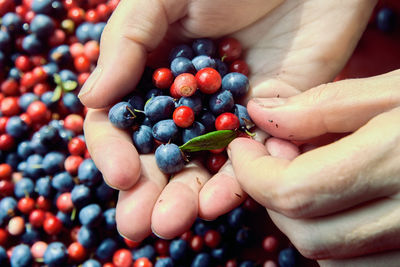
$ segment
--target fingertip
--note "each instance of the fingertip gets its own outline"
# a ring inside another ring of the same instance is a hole
[[[266,147],[270,155],[274,157],[279,158],[290,160],[292,160],[297,157],[300,153],[299,149],[296,145],[289,141],[274,137],[272,137],[268,139],[266,143]]]

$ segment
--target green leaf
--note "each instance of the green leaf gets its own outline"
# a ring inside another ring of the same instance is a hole
[[[217,149],[226,147],[231,141],[237,137],[238,133],[234,130],[222,130],[218,131],[214,131],[194,138],[190,140],[184,144],[179,147],[182,151],[187,152],[193,152],[207,150]]]
[[[61,85],[62,83],[62,81],[60,75],[56,73],[56,74],[53,75],[54,82],[58,85]]]
[[[64,82],[63,81],[62,86],[65,92],[69,92],[74,90],[78,87],[78,83],[77,82],[72,80],[69,80]]]
[[[53,96],[51,100],[53,102],[54,102],[58,101],[61,97],[62,92],[62,88],[61,86],[57,86],[54,90],[53,92]]]

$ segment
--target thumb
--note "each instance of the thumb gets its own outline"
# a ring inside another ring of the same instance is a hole
[[[358,79],[344,80],[315,87],[301,94],[286,98],[257,98],[250,100],[247,107],[250,116],[257,125],[259,127],[270,134],[277,137],[293,140],[303,140],[318,136],[327,133],[340,133],[353,132],[362,126],[376,115],[394,108],[400,104],[400,92],[397,87],[400,82],[400,69],[383,75],[362,79]]]
[[[155,49],[163,39],[167,31],[168,25],[172,22],[177,20],[184,15],[186,5],[184,0],[163,3],[167,1],[149,0],[145,1],[137,0],[123,0],[117,7],[107,24],[101,37],[100,50],[100,54],[97,67],[92,73],[81,90],[79,97],[82,103],[91,108],[102,108],[114,103],[129,93],[138,82],[144,69],[147,53]]]

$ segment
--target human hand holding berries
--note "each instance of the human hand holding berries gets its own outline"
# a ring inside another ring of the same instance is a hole
[[[287,1],[276,7],[281,1],[255,1],[243,3],[242,1],[199,1],[195,2],[177,1],[164,2],[154,1],[123,1],[112,16],[103,34],[99,65],[86,83],[80,97],[83,103],[92,108],[103,108],[122,98],[137,84],[143,69],[147,52],[152,52],[153,58],[172,40],[179,42],[188,38],[203,37],[218,37],[232,33],[243,45],[252,73],[253,94],[257,96],[286,96],[295,94],[311,86],[330,79],[339,70],[350,53],[343,44],[350,44],[354,46],[364,24],[358,22],[359,17],[368,17],[368,6],[373,5],[362,1],[354,1],[338,4],[317,0],[311,1]],[[123,235],[138,240],[144,238],[150,231],[150,226],[157,233],[166,237],[173,237],[186,229],[198,214],[207,219],[212,219],[233,208],[244,199],[242,192],[236,181],[230,163],[226,164],[218,174],[211,179],[207,171],[194,163],[176,176],[164,189],[166,183],[164,175],[159,173],[151,156],[139,156],[133,146],[130,136],[123,131],[113,128],[107,120],[107,110],[89,110],[85,124],[85,132],[89,149],[94,160],[110,185],[126,191],[121,191],[117,211],[118,228]],[[346,34],[342,36],[342,31],[329,31],[329,38],[318,41],[310,37],[318,31],[325,33],[327,29],[337,28],[337,13],[343,18],[342,23],[347,29]],[[321,13],[334,10],[330,18],[322,21],[315,17],[315,4],[321,7]],[[329,68],[321,68],[321,62],[325,62],[326,58],[333,59]],[[180,210],[177,201],[188,204]],[[354,9],[352,5],[360,5],[360,9]],[[202,61],[197,64],[210,64]],[[280,47],[278,51],[271,47]],[[286,16],[289,12],[292,16]]]

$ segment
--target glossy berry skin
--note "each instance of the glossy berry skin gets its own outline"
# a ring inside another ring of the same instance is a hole
[[[227,112],[231,111],[234,106],[234,101],[232,93],[229,91],[220,91],[210,96],[209,102],[209,107],[212,113],[217,116],[225,112]]]
[[[194,75],[189,73],[182,73],[177,76],[174,81],[174,85],[176,93],[183,97],[189,97],[193,95],[196,92],[197,88],[197,84],[196,79]]]
[[[198,136],[202,135],[206,133],[205,128],[200,122],[195,121],[190,127],[183,129],[182,134],[182,139],[183,143],[185,143],[194,138]]]
[[[240,73],[234,72],[230,73],[227,73],[222,80],[222,90],[226,90],[230,91],[235,99],[239,99],[247,93],[249,89],[249,82],[248,78],[244,75]]]
[[[27,124],[18,116],[13,116],[9,118],[6,125],[6,132],[10,135],[15,138],[21,138],[27,134],[29,128]]]
[[[241,227],[243,225],[245,218],[245,212],[243,208],[240,207],[236,208],[228,213],[227,220],[229,226],[236,229],[237,228]]]
[[[52,187],[55,189],[59,192],[70,192],[74,186],[74,183],[71,175],[67,172],[61,172],[57,174],[56,174],[51,181]]]
[[[240,122],[238,118],[235,114],[228,112],[227,112],[220,114],[216,119],[215,124],[215,128],[218,130],[233,130],[239,128],[240,124]]]
[[[154,147],[154,141],[151,127],[145,125],[141,125],[138,130],[133,133],[133,142],[137,150],[140,154],[146,154],[152,152]]]
[[[11,178],[12,172],[12,168],[9,164],[3,163],[1,163],[0,166],[0,180],[9,180]]]
[[[207,253],[203,252],[204,253],[200,253],[195,256],[191,264],[191,267],[204,267],[211,266],[212,262],[212,260],[211,256]]]
[[[106,238],[100,243],[96,250],[95,254],[98,259],[104,262],[105,261],[109,261],[111,260],[114,253],[118,248],[118,244],[114,239],[110,238]]]
[[[173,261],[172,258],[168,257],[164,258],[158,258],[156,262],[155,263],[154,267],[173,267],[175,266]]]
[[[9,12],[10,13],[6,13],[2,18],[2,26],[4,26],[7,30],[9,32],[14,34],[19,32],[22,30],[22,26],[23,22],[21,18],[15,13]]]
[[[234,61],[229,65],[229,71],[232,72],[236,72],[241,73],[246,76],[248,76],[249,72],[249,67],[247,63],[243,60],[239,59]]]
[[[279,243],[278,239],[274,236],[270,235],[265,237],[262,243],[263,248],[266,252],[270,252],[271,253],[276,252],[278,247]]]
[[[234,109],[234,114],[238,117],[240,122],[240,126],[245,127],[246,125],[246,120],[250,122],[251,122],[251,119],[248,113],[247,108],[239,104],[235,104]]]
[[[219,43],[218,48],[218,52],[220,56],[223,60],[227,62],[231,62],[241,57],[242,51],[242,47],[240,43],[237,39],[229,37],[225,38]]]
[[[63,224],[62,223],[60,219],[59,219],[55,216],[50,216],[45,219],[43,223],[43,228],[46,233],[50,235],[55,235],[59,233],[62,229]]]
[[[90,260],[86,260],[82,265],[82,267],[100,267],[102,266],[100,262],[94,259],[88,259]]]
[[[181,74],[186,73],[195,73],[195,68],[193,65],[191,60],[187,58],[183,57],[178,57],[174,59],[173,59],[171,63],[170,68],[172,72],[175,77]]]
[[[51,35],[54,32],[55,28],[54,22],[52,20],[49,16],[41,14],[37,14],[34,18],[30,24],[30,28],[33,33],[40,37],[47,37]]]
[[[151,120],[151,121],[156,122],[170,118],[175,108],[175,104],[173,98],[169,96],[155,96],[148,101],[144,108],[145,115]]]
[[[27,267],[31,266],[33,258],[30,249],[28,245],[23,244],[22,244],[15,246],[12,252],[10,260],[11,266],[22,267]]]
[[[391,32],[395,29],[397,20],[396,19],[396,14],[392,9],[388,8],[382,8],[378,13],[376,17],[376,22],[378,29],[379,29],[384,32]]]
[[[174,61],[172,60],[178,57],[183,57],[188,59],[192,59],[194,55],[194,52],[191,47],[185,44],[184,44],[174,47],[171,51],[169,57],[170,61]]]
[[[189,244],[191,249],[196,252],[201,252],[204,246],[204,241],[203,237],[199,236],[200,235],[195,235],[190,239]]]
[[[35,207],[35,202],[33,198],[27,197],[23,197],[25,198],[21,198],[18,202],[18,204],[17,206],[19,211],[20,211],[24,214],[29,214]]]
[[[199,71],[205,68],[215,68],[215,64],[216,64],[214,59],[208,56],[202,55],[198,56],[196,56],[196,57],[192,59],[192,63],[196,70],[197,71]]]
[[[195,54],[198,55],[203,55],[210,56],[210,57],[214,55],[216,48],[213,41],[211,39],[205,38],[201,38],[193,41],[192,46],[192,48]]]
[[[178,240],[173,240],[170,244],[170,248],[169,250],[171,258],[178,261],[184,259],[186,255],[188,250],[188,246],[187,242],[181,239],[176,239]]]
[[[75,113],[79,113],[82,111],[83,107],[80,101],[77,96],[73,93],[72,93],[68,92],[70,93],[65,93],[62,98],[62,102],[64,105],[70,112]]]
[[[134,267],[153,267],[153,265],[151,261],[147,258],[143,257],[144,258],[140,258],[136,260],[133,266]]]
[[[105,224],[106,229],[111,230],[116,230],[116,209],[114,208],[110,208],[103,212]]]
[[[56,151],[52,151],[45,155],[42,162],[42,166],[44,170],[47,174],[52,175],[63,170],[64,163],[65,159],[65,155],[63,153]]]
[[[168,89],[171,85],[174,79],[174,75],[173,75],[171,70],[167,68],[159,68],[154,71],[152,79],[153,79],[153,83],[157,88],[164,89]]]
[[[67,251],[68,251],[68,258],[74,262],[79,262],[83,261],[86,257],[86,255],[87,253],[85,248],[78,242],[74,242],[70,244]]]
[[[58,196],[57,200],[56,201],[56,205],[58,209],[59,210],[65,213],[71,212],[74,207],[73,203],[71,199],[71,193],[69,192],[65,192]]]
[[[43,121],[46,118],[48,109],[47,108],[46,104],[44,102],[37,100],[30,103],[27,109],[26,108],[27,113],[32,120],[32,121],[37,122]]]
[[[162,120],[156,123],[152,128],[152,132],[154,139],[155,139],[163,143],[166,143],[170,141],[174,141],[178,140],[179,134],[179,130],[178,128],[172,119],[168,119],[166,120]]]
[[[296,262],[297,254],[296,250],[293,248],[287,248],[280,251],[279,254],[278,258],[279,266],[286,267],[292,267],[296,266]]]
[[[29,221],[32,226],[35,227],[39,228],[40,227],[43,225],[45,218],[45,213],[43,210],[37,209],[31,212],[29,216]]]
[[[48,0],[35,0],[31,1],[31,7],[34,12],[38,14],[50,14],[52,10],[52,2],[54,1]]]
[[[14,193],[17,198],[22,198],[26,196],[27,195],[32,195],[34,191],[34,185],[33,181],[29,178],[23,178],[16,183],[15,182]]]
[[[138,95],[133,95],[128,99],[128,103],[130,103],[133,107],[135,109],[139,110],[143,110],[144,108],[144,101],[142,96]]]
[[[44,263],[48,265],[50,267],[54,267],[63,265],[67,260],[68,258],[67,249],[63,243],[59,242],[52,242],[47,247],[43,257]]]
[[[156,254],[154,247],[152,245],[148,244],[149,245],[145,245],[142,247],[132,251],[132,256],[135,261],[139,259],[144,257],[149,259],[152,260],[155,258]]]
[[[215,154],[211,152],[207,158],[206,165],[208,170],[212,173],[217,173],[220,169],[225,163],[227,161],[227,157],[225,153],[219,153]]]
[[[133,111],[135,109],[127,102],[120,102],[116,104],[109,110],[108,117],[111,123],[116,127],[122,129],[126,129],[132,127],[135,123],[135,118],[136,116]]]
[[[113,258],[113,262],[116,267],[129,267],[131,266],[133,261],[131,252],[127,249],[121,248],[114,253]]]
[[[82,226],[79,231],[78,234],[77,239],[79,243],[83,245],[86,249],[92,248],[97,245],[98,239],[98,235],[97,231],[91,229],[85,226]]]
[[[178,102],[177,106],[186,106],[190,107],[193,111],[195,115],[201,114],[200,113],[201,111],[203,106],[202,101],[202,99],[199,93],[195,93],[195,94],[189,97],[181,97]]]
[[[37,180],[35,184],[35,192],[39,195],[48,198],[51,196],[53,191],[52,190],[51,181],[49,176],[45,176],[47,177],[42,177]]]
[[[96,185],[102,180],[102,176],[100,172],[95,165],[92,159],[85,159],[80,165],[78,169],[78,177],[81,182],[89,187],[91,187]]]
[[[212,94],[218,91],[221,86],[222,81],[221,76],[215,69],[211,68],[204,68],[196,73],[196,77],[197,85],[199,89],[202,93],[208,94]]]
[[[74,205],[75,206],[79,208],[80,208],[88,204],[91,198],[91,193],[90,188],[83,184],[79,184],[81,185],[75,185],[71,192],[71,200]]]
[[[170,174],[178,172],[184,167],[184,160],[181,152],[178,146],[172,143],[170,144],[160,145],[156,150],[155,154],[156,162],[161,171],[165,173]]]
[[[173,113],[173,119],[176,125],[182,128],[186,128],[192,125],[194,121],[195,118],[193,110],[189,107],[185,106],[178,106]]]
[[[99,225],[102,219],[102,211],[99,205],[94,203],[83,207],[79,213],[79,220],[81,224],[85,226],[92,227]]]

